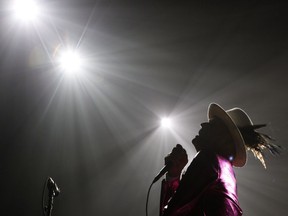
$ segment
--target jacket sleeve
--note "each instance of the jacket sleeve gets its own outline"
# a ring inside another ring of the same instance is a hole
[[[219,170],[219,166],[218,162],[217,157],[214,152],[204,151],[200,151],[195,157],[189,166],[186,172],[183,176],[175,193],[172,197],[168,204],[168,208],[163,211],[163,216],[173,215],[172,213],[176,211],[188,203],[190,203],[197,198],[206,187],[218,179]]]

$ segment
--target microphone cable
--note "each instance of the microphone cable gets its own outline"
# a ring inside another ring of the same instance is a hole
[[[149,187],[146,200],[146,216],[148,216],[148,207],[149,197],[152,186],[154,184],[154,180]]]

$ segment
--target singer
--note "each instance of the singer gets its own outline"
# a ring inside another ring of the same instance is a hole
[[[172,152],[165,157],[165,165],[168,164],[166,178],[162,182],[160,205],[160,216],[239,216],[243,214],[239,204],[237,192],[236,180],[233,167],[243,167],[246,162],[246,150],[250,150],[261,162],[266,169],[265,162],[263,158],[263,150],[268,149],[271,153],[276,154],[280,153],[280,147],[270,142],[272,138],[255,130],[266,125],[254,125],[248,115],[241,108],[234,108],[226,111],[217,104],[211,103],[208,109],[208,122],[202,123],[199,133],[192,141],[197,153],[185,173],[180,180],[181,173],[188,161],[185,149],[179,144],[173,148]]]

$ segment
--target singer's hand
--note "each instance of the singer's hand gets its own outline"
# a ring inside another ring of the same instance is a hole
[[[188,157],[185,149],[179,144],[177,144],[172,150],[165,158],[165,166],[168,162],[172,163],[172,165],[168,170],[168,176],[173,177],[179,177],[181,174],[183,168],[184,168],[188,161]]]

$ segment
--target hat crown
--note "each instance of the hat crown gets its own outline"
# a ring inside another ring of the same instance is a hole
[[[234,108],[232,109],[226,111],[226,112],[230,117],[238,128],[246,127],[249,126],[253,125],[253,123],[249,116],[246,113],[246,112],[239,108]]]

